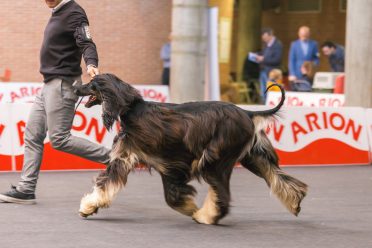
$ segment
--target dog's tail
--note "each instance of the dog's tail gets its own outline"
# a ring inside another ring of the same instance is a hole
[[[265,129],[270,122],[274,121],[276,116],[283,105],[285,100],[285,91],[282,85],[275,83],[273,83],[266,89],[265,94],[267,93],[269,89],[275,86],[279,87],[280,90],[282,95],[281,99],[278,105],[273,108],[268,110],[256,111],[247,111],[248,114],[252,119],[254,123],[256,133],[257,133]]]

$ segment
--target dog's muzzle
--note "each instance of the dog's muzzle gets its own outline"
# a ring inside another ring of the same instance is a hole
[[[87,84],[84,84],[80,81],[76,81],[72,84],[74,91],[74,93],[78,96],[87,96],[91,94],[91,91],[90,93],[88,86],[87,88]]]

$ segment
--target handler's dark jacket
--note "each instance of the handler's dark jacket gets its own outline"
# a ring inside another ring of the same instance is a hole
[[[98,66],[98,56],[95,44],[92,40],[89,30],[89,23],[85,11],[76,2],[72,0],[53,12],[44,32],[44,39],[40,53],[40,63],[41,61],[40,71],[44,78],[44,83],[56,78],[70,79],[82,75],[82,70],[80,66],[82,56],[83,54],[86,65],[91,65]]]

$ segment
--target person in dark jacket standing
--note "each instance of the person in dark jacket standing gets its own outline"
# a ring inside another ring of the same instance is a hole
[[[52,14],[44,32],[44,38],[40,53],[40,71],[44,78],[45,85],[33,104],[25,130],[25,147],[23,168],[20,181],[17,186],[12,186],[11,190],[0,195],[0,201],[23,204],[35,204],[35,191],[43,153],[44,141],[48,130],[50,142],[53,148],[104,164],[109,164],[109,150],[103,146],[96,144],[84,139],[72,136],[71,131],[75,105],[78,99],[74,92],[72,85],[74,81],[81,81],[82,70],[80,66],[82,55],[87,66],[87,72],[92,78],[99,73],[97,51],[89,30],[89,23],[85,11],[73,0],[45,0],[48,7],[52,9]]]
[[[274,31],[270,28],[264,28],[262,31],[262,40],[264,43],[264,48],[261,55],[256,56],[257,61],[261,67],[260,74],[261,96],[264,101],[264,93],[266,89],[266,84],[268,80],[268,76],[269,72],[273,69],[279,69],[281,65],[283,50],[283,46],[281,42],[274,36]]]
[[[330,66],[333,72],[344,72],[345,62],[345,50],[343,46],[336,44],[335,43],[330,41],[327,41],[322,44],[322,51],[324,55],[328,57]]]

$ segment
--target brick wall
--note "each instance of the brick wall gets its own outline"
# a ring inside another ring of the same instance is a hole
[[[171,28],[171,0],[77,0],[85,9],[90,20],[93,38],[97,45],[100,58],[100,65],[101,71],[115,73],[125,80],[132,83],[159,83],[161,75],[162,66],[159,57],[159,52],[162,45],[166,40]],[[42,0],[35,1],[25,0],[0,1],[0,75],[5,67],[12,70],[12,81],[38,81],[42,79],[39,73],[39,51],[41,44],[43,31],[50,15],[50,11]],[[308,25],[312,30],[312,37],[320,43],[326,40],[333,40],[341,44],[345,43],[346,12],[339,12],[339,0],[323,0],[321,13],[287,13],[287,0],[281,0],[280,12],[276,13],[272,10],[262,12],[262,26],[272,27],[285,46],[285,50],[283,62],[287,64],[288,51],[290,42],[297,38],[297,28],[302,25]],[[321,56],[321,70],[329,70],[327,59]]]
[[[312,32],[312,39],[317,40],[320,46],[325,40],[331,40],[343,45],[345,45],[346,21],[346,13],[340,11],[340,0],[322,0],[322,10],[318,13],[292,13],[287,11],[288,0],[281,0],[280,11],[277,13],[272,10],[263,12],[262,19],[262,27],[269,27],[273,28],[277,36],[282,42],[285,48],[283,61],[287,66],[288,56],[288,52],[291,41],[297,39],[297,33],[299,26],[306,25],[310,27]],[[328,60],[321,53],[320,70],[329,70]]]
[[[86,10],[90,23],[92,36],[97,46],[100,59],[100,71],[114,73],[128,82],[141,84],[160,83],[162,64],[159,55],[161,46],[166,41],[171,28],[171,0],[82,0],[76,0]],[[16,1],[0,1],[0,75],[4,68],[10,68],[12,72],[12,81],[38,81],[43,80],[39,72],[39,51],[43,36],[43,31],[51,13],[42,0],[18,0]]]

